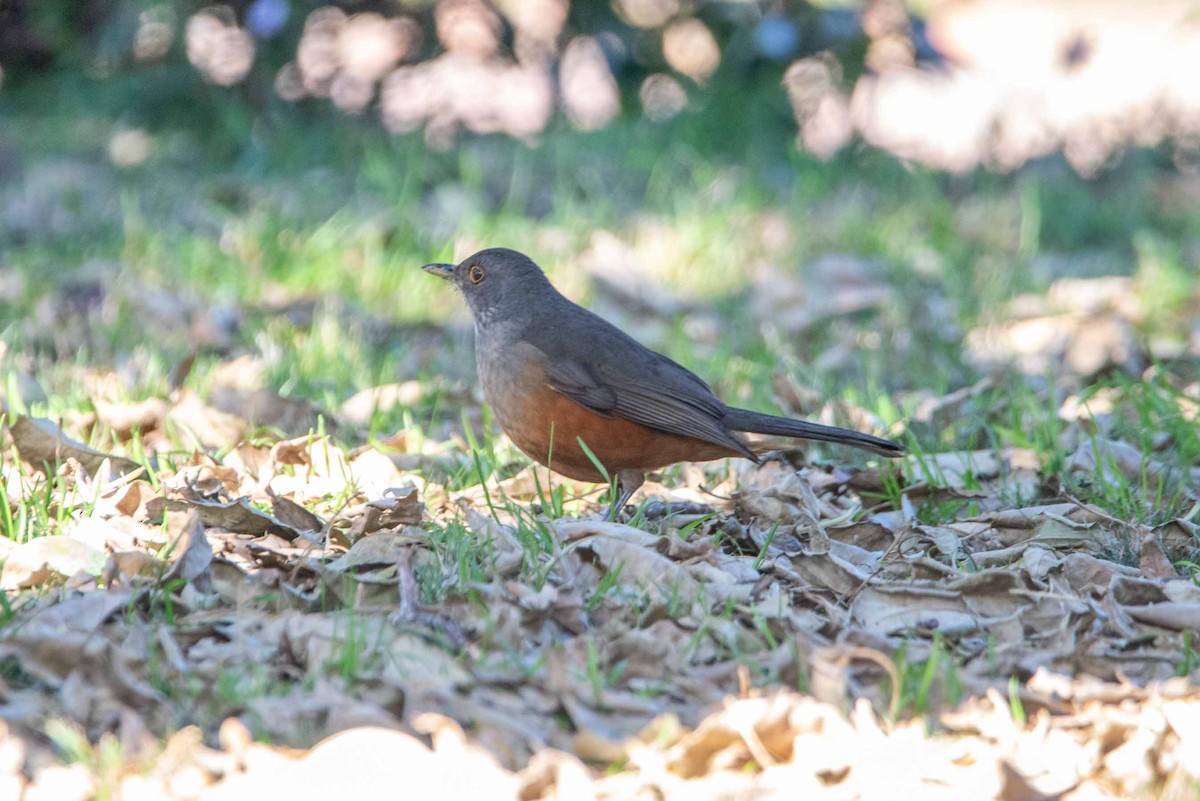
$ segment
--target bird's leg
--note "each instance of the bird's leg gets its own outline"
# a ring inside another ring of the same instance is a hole
[[[620,471],[617,476],[617,483],[618,497],[610,507],[606,516],[608,520],[614,521],[637,489],[644,483],[645,477],[644,471],[637,469],[625,469]]]

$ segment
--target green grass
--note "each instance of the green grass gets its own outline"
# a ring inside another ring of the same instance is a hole
[[[962,699],[963,690],[959,670],[959,658],[945,641],[940,632],[934,632],[928,646],[928,655],[923,659],[911,659],[908,654],[910,642],[903,642],[893,658],[900,681],[897,708],[907,716],[924,716],[933,708],[957,705]]]
[[[173,369],[195,351],[186,387],[205,396],[230,355],[255,354],[269,390],[315,403],[332,421],[344,400],[364,388],[415,379],[427,390],[417,402],[377,414],[365,427],[336,429],[333,442],[349,449],[404,431],[411,452],[448,443],[452,456],[423,475],[455,494],[480,492],[491,529],[448,518],[423,523],[428,558],[413,565],[422,605],[460,602],[478,615],[477,660],[517,668],[532,681],[545,678],[547,652],[515,646],[486,610],[503,534],[520,547],[519,582],[541,592],[562,553],[549,522],[585,508],[560,482],[539,486],[535,503],[506,497],[499,484],[528,460],[496,436],[490,415],[477,407],[468,315],[457,295],[418,267],[494,244],[534,254],[568,295],[604,307],[651,345],[705,377],[728,402],[766,411],[780,408],[771,386],[776,375],[814,398],[869,412],[888,425],[914,420],[923,400],[973,384],[989,371],[994,381],[944,424],[911,424],[904,436],[912,457],[881,472],[880,508],[901,509],[913,483],[950,484],[938,453],[1031,451],[1043,483],[1031,496],[1009,474],[986,478],[972,464],[958,490],[989,492],[1011,508],[1070,495],[1131,523],[1160,524],[1191,509],[1188,478],[1200,462],[1196,359],[1184,354],[1131,375],[1116,370],[1068,388],[1057,376],[986,370],[969,360],[965,332],[1008,321],[1014,297],[1044,292],[1053,278],[1114,269],[1133,278],[1133,294],[1146,311],[1136,335],[1178,345],[1190,336],[1200,209],[1173,203],[1157,190],[1166,176],[1150,155],[1132,155],[1100,180],[1087,183],[1051,160],[1013,176],[936,174],[862,149],[823,164],[795,151],[774,90],[745,101],[714,90],[707,107],[664,124],[625,120],[596,135],[552,127],[535,148],[493,137],[466,137],[451,152],[430,152],[417,137],[387,137],[371,124],[274,108],[258,122],[231,96],[190,87],[212,120],[204,131],[187,131],[178,106],[122,108],[129,94],[61,77],[0,91],[0,142],[16,147],[30,174],[0,200],[0,382],[15,412],[18,374],[33,375],[48,399],[27,404],[31,414],[77,421],[94,413],[98,394],[121,401],[167,396]],[[753,314],[758,268],[768,263],[788,286],[813,281],[811,263],[829,252],[872,260],[890,294],[881,308],[795,332]],[[776,680],[761,656],[789,646],[787,629],[757,609],[732,602],[697,619],[687,658],[735,658],[762,684]],[[16,543],[58,532],[78,513],[62,475],[38,482],[21,475],[12,448],[1,452],[0,508],[0,535]],[[295,688],[292,681],[249,667],[223,669],[209,684],[161,670],[154,684],[181,717],[201,705],[214,720]],[[921,660],[895,653],[901,710],[920,715],[958,699],[964,656],[936,633]],[[682,597],[634,586],[627,565],[617,562],[579,602],[589,621],[687,613]],[[661,314],[615,302],[588,276],[597,249],[622,248],[652,291],[668,294],[680,311]],[[353,688],[385,658],[363,620],[349,612],[323,671]],[[1071,455],[1081,445],[1108,439],[1130,443],[1142,457],[1135,473],[1071,471]],[[608,658],[603,633],[589,627],[581,675],[596,699],[623,682],[627,664]],[[121,172],[104,161],[107,136],[127,124],[145,125],[155,147],[150,163]],[[916,524],[938,525],[980,512],[978,500],[935,493],[915,503]],[[309,599],[278,595],[272,609],[352,607],[354,586],[319,584]],[[179,623],[170,587],[145,594],[136,612],[160,626]],[[89,445],[121,449],[150,465],[140,433],[126,441],[100,423],[86,427]],[[156,457],[164,470],[190,459],[196,443],[185,430],[170,430]],[[17,192],[36,194],[44,220],[25,229],[2,221]],[[1059,414],[1068,394],[1113,406],[1099,422],[1070,421]],[[109,758],[64,728],[51,735],[69,758],[101,764]],[[859,454],[815,446],[809,457],[850,467],[872,464]],[[710,536],[703,517],[679,528],[680,538]],[[748,556],[762,569],[779,526]],[[0,596],[0,629],[13,618],[16,596]],[[1196,658],[1189,639],[1179,655],[1179,671],[1190,672]],[[323,500],[335,509],[351,503],[348,495]],[[642,508],[629,522],[651,527]],[[1130,549],[1109,555],[1130,562]]]

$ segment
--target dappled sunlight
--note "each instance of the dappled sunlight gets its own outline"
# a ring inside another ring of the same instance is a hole
[[[641,28],[656,28],[666,24],[679,13],[681,7],[679,0],[617,0],[615,6],[618,13],[633,26]]]
[[[662,121],[708,99],[704,90],[724,74],[726,88],[744,83],[764,60],[786,69],[782,80],[798,127],[796,147],[827,160],[859,140],[906,160],[957,173],[983,166],[1006,171],[1059,152],[1079,174],[1093,175],[1125,149],[1174,142],[1183,164],[1200,131],[1200,25],[1182,1],[1142,5],[986,0],[970,3],[934,3],[920,19],[900,0],[870,2],[856,12],[834,9],[792,15],[747,4],[720,18],[707,3],[686,7],[675,0],[616,0],[596,31],[581,31],[569,0],[514,0],[496,5],[479,0],[438,0],[396,14],[321,6],[309,12],[292,61],[272,69],[275,91],[287,101],[323,97],[348,114],[377,110],[386,128],[397,133],[424,129],[428,143],[449,148],[459,130],[503,134],[530,141],[560,112],[573,127],[590,131],[605,127],[624,110]],[[256,0],[242,22],[229,6],[213,6],[192,16],[184,27],[188,59],[211,82],[229,86],[248,79],[256,58],[255,38],[275,37],[292,9],[284,0]],[[132,51],[137,61],[162,61],[175,37],[173,17],[158,6],[139,15]],[[631,81],[640,102],[623,110],[618,81]]]
[[[699,19],[690,19],[670,25],[663,33],[663,54],[668,64],[677,71],[699,82],[703,82],[715,72],[720,62],[720,51],[717,42],[708,28]]]
[[[376,86],[400,61],[410,56],[420,44],[420,28],[408,18],[386,18],[373,12],[349,16],[336,7],[323,7],[309,14],[297,51],[296,62],[283,66],[276,80],[277,89],[286,99],[295,100],[305,96],[327,96],[343,111],[360,112],[374,99]]]
[[[829,58],[815,57],[794,62],[784,74],[784,88],[800,123],[799,145],[821,158],[829,158],[849,143],[853,132],[847,99],[836,88],[840,75],[836,62]]]
[[[132,167],[142,164],[149,158],[152,148],[152,140],[145,130],[138,128],[130,128],[115,132],[109,141],[109,157],[113,164],[119,167]]]
[[[928,20],[929,41],[949,59],[943,67],[885,68],[863,77],[850,91],[851,129],[867,142],[904,158],[959,173],[979,165],[1009,170],[1060,149],[1078,172],[1092,175],[1126,145],[1151,147],[1168,138],[1186,142],[1200,135],[1200,91],[1194,78],[1200,68],[1200,23],[1188,16],[1188,4],[1166,3],[1151,5],[980,2],[971,4],[948,4],[935,10]],[[793,95],[793,106],[803,133],[821,124],[812,104],[798,103]],[[829,87],[828,93],[839,97],[844,90]]]
[[[657,73],[649,76],[644,80],[639,90],[639,99],[647,118],[658,121],[670,119],[685,109],[688,101],[686,91],[678,80],[665,73]]]
[[[546,60],[556,51],[555,41],[565,21],[565,2],[545,0],[518,5],[526,11],[513,17],[520,45],[516,61],[501,53],[502,21],[495,11],[479,0],[441,0],[434,9],[435,37],[444,51],[432,59],[401,65],[415,57],[424,40],[420,25],[410,17],[386,18],[373,12],[349,16],[334,7],[323,7],[309,14],[294,63],[283,66],[276,79],[277,90],[289,101],[306,96],[328,96],[341,109],[360,113],[378,96],[381,120],[389,130],[400,133],[424,128],[427,143],[439,148],[450,147],[459,129],[480,133],[502,133],[518,138],[529,138],[543,130],[555,108],[554,85]],[[615,84],[607,95],[602,80],[596,81],[594,59],[566,58],[563,67],[564,103],[581,125],[604,124],[614,112]]]
[[[207,79],[217,84],[229,86],[240,82],[248,75],[253,64],[255,55],[255,46],[253,38],[248,31],[238,26],[231,13],[225,13],[218,7],[191,17],[188,21],[185,34],[188,59]]]
[[[440,0],[436,6],[435,17],[438,40],[448,51],[463,54],[469,54],[481,58],[494,55],[500,45],[501,22],[498,16],[480,0]]]
[[[134,35],[133,56],[138,61],[159,61],[165,58],[174,42],[176,31],[174,14],[162,6],[139,13],[137,28]]]
[[[542,130],[553,110],[550,79],[541,68],[484,61],[473,56],[449,53],[434,60],[396,70],[384,80],[381,95],[381,108],[384,124],[391,130],[398,132],[413,131],[425,124],[426,138],[431,145],[442,148],[449,147],[459,126],[477,133],[505,133],[518,138],[530,137]]]
[[[567,116],[576,127],[585,130],[593,130],[606,124],[614,118],[619,110],[619,94],[616,82],[597,42],[589,37],[576,37],[567,46],[562,59],[561,70],[561,93]]]

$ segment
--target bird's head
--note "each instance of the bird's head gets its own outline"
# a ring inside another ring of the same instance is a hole
[[[427,264],[422,268],[427,272],[452,282],[465,299],[477,324],[486,325],[495,319],[507,319],[527,315],[535,299],[553,289],[540,267],[522,253],[504,248],[492,248],[477,252],[456,265],[446,264]]]

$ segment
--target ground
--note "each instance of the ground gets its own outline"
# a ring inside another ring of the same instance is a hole
[[[939,175],[863,148],[823,163],[794,151],[782,100],[766,93],[752,114],[726,115],[720,99],[668,122],[624,121],[593,135],[552,127],[535,145],[468,137],[447,153],[352,121],[272,122],[237,147],[234,133],[198,140],[174,128],[140,131],[147,158],[123,167],[130,125],[107,114],[103,97],[50,109],[44,97],[83,97],[47,86],[8,94],[0,128],[0,389],[4,402],[0,672],[1,779],[35,797],[235,797],[249,791],[312,793],[325,782],[461,783],[464,792],[683,796],[818,793],[868,797],[1194,797],[1200,732],[1193,633],[1200,627],[1196,532],[1200,331],[1195,312],[1200,179],[1151,151],[1130,152],[1088,181],[1051,157],[1012,175]],[[612,488],[575,484],[531,466],[493,426],[475,383],[468,316],[458,297],[418,268],[487,246],[509,246],[534,255],[564,292],[705,377],[727,402],[864,429],[903,441],[911,455],[893,462],[822,446],[785,443],[759,466],[740,460],[672,467],[653,477],[618,523],[602,519]]]

